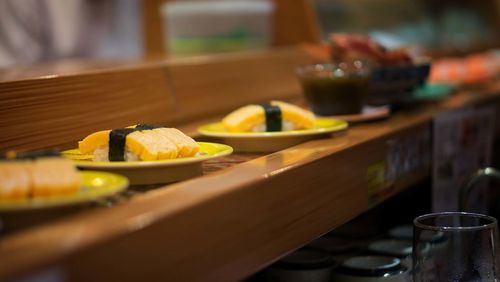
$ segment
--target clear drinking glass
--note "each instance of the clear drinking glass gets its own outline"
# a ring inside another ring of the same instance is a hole
[[[498,233],[497,219],[489,216],[478,214],[459,212],[444,212],[419,216],[414,221],[413,256],[413,272],[414,282],[451,281],[497,281],[499,274],[497,255]]]

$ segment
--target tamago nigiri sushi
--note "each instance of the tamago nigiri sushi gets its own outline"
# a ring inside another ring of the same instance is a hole
[[[247,105],[236,110],[227,115],[222,121],[225,129],[230,132],[264,132],[281,131],[307,129],[313,128],[315,125],[315,117],[313,113],[294,105],[279,101],[271,101],[271,102],[258,105],[258,104]]]
[[[16,200],[34,197],[46,197],[64,195],[76,193],[80,190],[81,179],[72,161],[58,156],[41,156],[36,158],[24,159],[9,159],[4,161],[0,161],[0,200]]]
[[[195,156],[199,151],[199,145],[194,140],[177,129],[145,124],[139,124],[132,127],[101,131],[91,134],[79,142],[79,149],[82,154],[93,154],[93,161],[146,161],[170,159]]]

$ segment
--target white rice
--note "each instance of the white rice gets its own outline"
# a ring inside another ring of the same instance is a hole
[[[93,154],[93,161],[100,162],[105,162],[109,161],[108,157],[109,147],[102,147],[97,149],[96,149]],[[140,161],[139,156],[134,153],[127,150],[125,152],[125,161]]]
[[[286,131],[295,130],[295,126],[293,123],[293,122],[283,120],[282,123],[282,131]],[[266,124],[264,123],[265,124],[260,124],[253,127],[251,131],[254,132],[266,132],[267,130]]]

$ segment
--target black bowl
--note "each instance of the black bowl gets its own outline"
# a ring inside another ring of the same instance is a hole
[[[377,105],[388,104],[396,104],[408,100],[407,97],[413,95],[413,90],[417,87],[422,85],[425,83],[430,72],[430,68],[431,64],[428,62],[423,63],[403,65],[376,67],[372,69],[369,92],[367,99],[368,103]]]

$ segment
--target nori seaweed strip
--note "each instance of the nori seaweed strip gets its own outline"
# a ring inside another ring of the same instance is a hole
[[[121,129],[114,129],[110,131],[109,140],[109,148],[108,157],[109,161],[124,161],[125,154],[125,150],[126,136],[131,133],[138,130],[134,128],[123,128]]]
[[[33,151],[15,152],[15,159],[28,159],[30,160],[39,158],[44,157],[59,157],[62,155],[58,152],[60,151],[49,149],[51,150],[41,150]]]
[[[150,130],[158,128],[162,128],[163,126],[156,125],[152,124],[137,124],[135,128],[137,130]]]
[[[265,113],[266,129],[267,132],[280,131],[282,131],[282,113],[280,108],[281,107],[272,105],[269,103],[264,103],[260,105],[263,107]]]
[[[127,135],[136,131],[147,130],[151,130],[156,128],[160,128],[163,126],[148,124],[137,124],[135,128],[128,128],[114,129],[110,131],[109,140],[109,146],[108,157],[109,161],[125,161],[125,151],[126,137]]]

